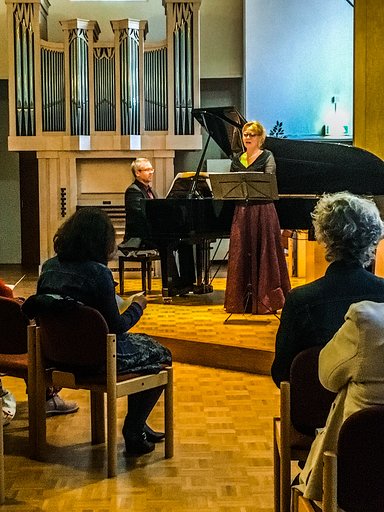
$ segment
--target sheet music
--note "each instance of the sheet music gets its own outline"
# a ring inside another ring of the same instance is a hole
[[[14,284],[6,284],[6,286],[12,290],[14,290],[14,289],[26,276],[26,274],[24,275]]]

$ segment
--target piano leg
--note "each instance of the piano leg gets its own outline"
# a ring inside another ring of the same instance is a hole
[[[213,291],[213,287],[209,282],[210,258],[210,240],[205,239],[196,245],[196,274],[197,280],[193,290],[194,294],[201,294],[210,293]]]
[[[196,294],[203,294],[212,292],[213,288],[209,281],[210,255],[210,240],[204,240],[196,244],[196,249],[195,262],[193,256],[193,246],[185,242],[174,244],[166,244],[159,247],[161,262],[162,286],[162,294],[165,299],[176,295],[183,295],[191,291]],[[174,253],[175,249],[178,251],[179,261],[179,270],[176,263]]]
[[[192,247],[182,247],[179,256],[182,260],[179,265],[181,273],[180,275],[176,262],[174,252],[178,247],[173,244],[169,244],[159,247],[159,251],[161,262],[162,284],[162,294],[165,299],[176,295],[184,295],[193,289],[194,276],[190,275],[189,274],[184,267],[189,267],[185,265],[186,261],[185,255],[189,256],[186,249],[190,249]],[[182,273],[186,271],[186,276]],[[193,263],[193,257],[190,263]]]
[[[172,289],[172,280],[169,276],[169,263],[171,259],[171,255],[173,258],[172,249],[168,246],[160,247],[159,246],[159,250],[161,265],[162,292],[162,297],[172,297],[171,291]]]

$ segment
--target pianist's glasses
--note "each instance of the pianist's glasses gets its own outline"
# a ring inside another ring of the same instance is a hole
[[[245,132],[244,134],[243,132],[243,137],[246,138],[250,137],[251,138],[255,137],[258,135],[254,133]]]

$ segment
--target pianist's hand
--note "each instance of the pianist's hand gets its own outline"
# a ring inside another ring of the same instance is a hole
[[[147,298],[142,294],[138,294],[133,297],[132,302],[135,302],[139,304],[143,310],[146,308],[147,304]]]

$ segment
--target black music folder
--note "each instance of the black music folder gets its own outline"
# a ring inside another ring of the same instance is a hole
[[[209,176],[214,199],[221,199],[244,200],[253,199],[271,201],[278,199],[278,193],[276,175],[274,174],[254,172],[230,172],[228,173],[210,173]]]

